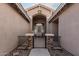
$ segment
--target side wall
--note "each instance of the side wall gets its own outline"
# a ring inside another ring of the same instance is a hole
[[[0,55],[6,55],[4,54],[8,53],[16,47],[18,42],[18,37],[16,36],[23,35],[28,32],[29,32],[29,23],[26,21],[25,20],[21,15],[17,13],[14,9],[7,4],[0,4]]]
[[[54,23],[52,23],[52,28],[53,34],[57,34],[58,32],[58,24]]]
[[[58,24],[54,23],[53,24],[52,22],[48,24],[48,33],[57,34],[58,32]]]
[[[59,34],[61,37],[61,44],[63,47],[64,48],[71,53],[75,55],[79,55],[79,4],[73,4],[73,5],[61,14],[59,18]]]

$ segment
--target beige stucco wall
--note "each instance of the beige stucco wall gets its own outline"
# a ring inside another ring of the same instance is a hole
[[[57,34],[58,32],[58,24],[54,23],[52,23],[52,32],[53,34]]]
[[[52,23],[48,23],[48,33],[50,33],[57,34],[58,32],[58,24],[51,22]]]
[[[61,37],[61,44],[63,47],[64,48],[68,51],[75,55],[79,55],[79,4],[75,4],[73,5],[61,14],[59,18],[59,34]]]
[[[28,15],[32,18],[33,15],[38,14],[38,10],[39,10],[43,11],[40,13],[44,14],[48,19],[51,15],[52,13],[52,11],[50,11],[41,7],[40,8],[38,7],[36,8],[35,8],[31,10],[27,10]]]
[[[50,24],[49,22],[47,26],[48,28],[47,29],[47,33],[52,33],[53,32],[52,29],[52,21]]]
[[[21,15],[17,13],[14,9],[7,4],[0,4],[0,55],[4,55],[14,49],[17,45],[18,41],[18,37],[16,36],[23,35],[28,32],[29,32],[29,23],[26,21],[25,20]]]

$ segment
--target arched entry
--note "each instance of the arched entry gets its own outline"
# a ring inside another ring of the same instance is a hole
[[[33,20],[32,25],[32,29],[34,30],[35,25],[39,23],[43,23],[42,24],[44,27],[45,33],[46,31],[46,16],[42,14],[35,14],[33,17],[32,22]]]
[[[37,24],[41,23],[42,24],[44,29],[44,33],[46,33],[46,16],[42,14],[37,14],[35,15],[34,15],[32,20],[32,22],[33,20],[32,25],[33,32],[36,25]],[[46,46],[46,38],[44,37],[40,37],[38,38],[34,38],[33,41],[33,46],[34,48],[38,47],[42,47],[45,48]]]

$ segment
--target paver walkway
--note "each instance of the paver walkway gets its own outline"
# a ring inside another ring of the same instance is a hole
[[[49,51],[48,53],[48,49],[44,48],[35,48],[33,49],[32,49],[29,55],[30,56],[50,56]]]

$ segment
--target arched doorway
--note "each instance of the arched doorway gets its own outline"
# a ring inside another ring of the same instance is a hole
[[[32,25],[32,29],[34,30],[35,25],[38,23],[42,23],[44,27],[45,33],[46,31],[46,16],[42,14],[35,14],[33,17],[32,22],[33,20]]]
[[[35,27],[37,25],[35,24],[41,23],[42,24],[44,29],[44,33],[46,33],[46,16],[42,14],[36,14],[35,16],[34,14],[32,21],[33,21],[32,24],[32,28],[33,32]],[[41,47],[45,48],[46,46],[46,38],[44,37],[40,37],[38,38],[34,38],[33,41],[33,46],[34,48]]]

